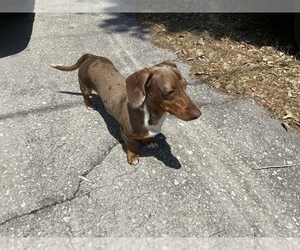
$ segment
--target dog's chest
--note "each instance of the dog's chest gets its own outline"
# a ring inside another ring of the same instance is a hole
[[[166,113],[158,120],[157,124],[153,125],[150,125],[149,122],[150,116],[148,111],[146,107],[144,109],[144,125],[148,131],[148,134],[144,137],[146,138],[153,137],[160,133],[161,132],[161,128],[164,121],[167,115],[167,113]]]

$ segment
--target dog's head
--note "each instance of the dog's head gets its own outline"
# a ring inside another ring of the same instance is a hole
[[[127,94],[130,106],[134,109],[138,108],[145,102],[151,108],[164,112],[168,112],[185,121],[192,120],[198,118],[201,114],[200,110],[190,98],[186,92],[186,87],[187,83],[178,70],[176,64],[169,61],[166,61],[151,67],[143,69],[132,74],[126,79]]]

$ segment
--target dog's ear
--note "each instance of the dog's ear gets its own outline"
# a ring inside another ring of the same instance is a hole
[[[161,63],[156,66],[166,66],[172,70],[177,76],[181,81],[182,77],[180,73],[177,68],[177,65],[174,63],[170,61],[165,61]]]
[[[144,69],[136,72],[127,77],[126,82],[126,86],[129,103],[132,108],[135,109],[141,106],[144,101],[146,97],[145,87],[146,87],[147,82],[149,82],[151,75],[150,71],[146,68]]]
[[[158,64],[158,66],[164,65],[169,66],[173,68],[177,69],[177,65],[176,64],[172,62],[167,60],[168,61],[161,62],[163,63]]]
[[[175,73],[177,77],[181,82],[181,83],[185,90],[186,89],[187,83],[187,82],[182,76],[178,69],[176,64],[170,61],[165,61],[161,63],[158,65],[163,65],[167,66]]]

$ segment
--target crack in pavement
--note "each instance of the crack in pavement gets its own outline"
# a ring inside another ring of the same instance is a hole
[[[0,227],[14,220],[19,219],[23,217],[35,214],[45,209],[51,208],[57,205],[58,205],[62,204],[66,202],[70,202],[77,198],[80,198],[90,194],[91,190],[81,195],[78,195],[78,194],[80,190],[81,184],[83,180],[81,178],[79,181],[76,189],[71,197],[61,200],[56,201],[48,205],[43,206],[30,211],[19,214],[5,220],[0,223]],[[82,172],[81,176],[85,177],[95,169],[95,167],[101,165],[101,164],[106,158],[112,150],[114,148],[119,144],[119,141],[108,148],[101,160],[100,159],[99,163],[95,164],[83,173]],[[116,179],[125,175],[129,173],[125,173],[117,176],[114,178],[112,183],[104,186],[99,187],[99,190],[100,189],[113,185]]]
[[[118,145],[119,145],[119,142],[116,142],[105,151],[103,156],[99,161],[99,162],[95,164],[91,167],[83,172],[81,175],[81,176],[86,177],[98,166],[102,164],[102,163],[113,149]],[[82,179],[80,179],[78,185],[78,186],[74,194],[76,196],[77,194],[80,190],[81,185],[82,181],[85,181]]]
[[[135,166],[134,169],[134,170],[120,174],[114,177],[113,177],[112,181],[108,184],[101,186],[100,186],[93,188],[84,194],[83,196],[86,195],[91,195],[89,194],[93,191],[97,191],[104,188],[113,186],[118,178],[121,178],[125,176],[130,175],[136,172],[137,172],[137,171],[139,167]]]
[[[58,201],[56,201],[51,204],[44,206],[38,208],[30,211],[29,212],[25,212],[21,214],[19,214],[7,219],[0,223],[0,226],[2,226],[16,219],[18,219],[27,216],[35,214],[45,209],[53,207],[57,205],[64,204],[62,203],[68,202],[80,197],[82,197],[85,195],[79,196],[77,196],[77,194],[79,190],[80,185],[79,184],[73,195],[70,197],[69,198]]]

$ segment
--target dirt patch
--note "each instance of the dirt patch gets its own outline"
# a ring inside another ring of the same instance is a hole
[[[195,77],[221,91],[242,98],[253,98],[258,103],[268,108],[273,116],[281,120],[284,127],[288,130],[300,130],[300,63],[296,56],[297,48],[293,36],[293,16],[284,14],[230,14],[226,13],[218,14],[206,14],[201,13],[189,14],[178,13],[164,14],[153,13],[149,14],[132,14],[145,27],[149,30],[148,34],[152,42],[159,46],[171,49],[182,59],[192,65],[191,72]]]

